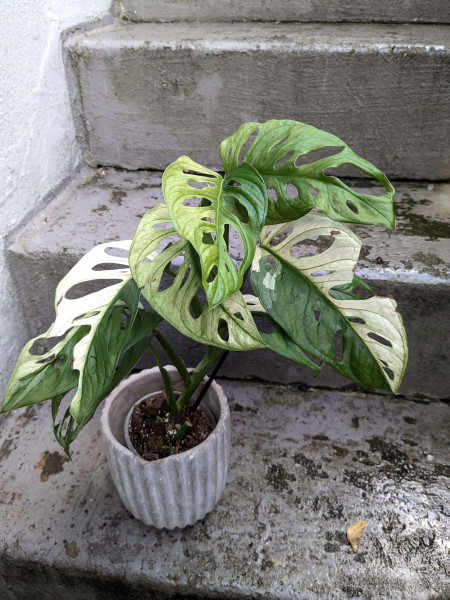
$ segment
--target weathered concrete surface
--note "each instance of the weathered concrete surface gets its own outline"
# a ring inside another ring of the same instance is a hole
[[[162,22],[185,20],[185,21],[259,21],[340,22],[431,23],[450,23],[450,6],[447,0],[404,0],[394,3],[387,0],[379,0],[369,3],[365,0],[341,0],[337,2],[310,0],[286,0],[281,3],[272,0],[248,0],[244,2],[235,0],[165,0],[121,0],[121,17],[132,21],[141,22],[157,21]]]
[[[410,346],[410,359],[401,392],[412,395],[423,394],[443,398],[449,394],[447,349],[450,319],[450,200],[450,185],[401,184],[397,185],[396,210],[398,220],[396,233],[381,227],[370,228],[354,227],[364,242],[358,273],[369,280],[378,294],[395,296],[404,319]],[[150,208],[162,200],[161,173],[117,171],[111,168],[97,171],[88,170],[82,173],[50,204],[19,232],[9,251],[11,268],[21,295],[32,336],[45,331],[54,319],[53,297],[57,283],[81,256],[96,244],[119,239],[131,239],[141,216]],[[305,369],[265,350],[242,354],[233,353],[227,360],[227,373],[233,377],[257,376],[266,380],[285,383],[295,381],[314,386],[348,387],[349,382],[326,366],[317,380]],[[197,364],[204,351],[203,347],[168,329],[168,336],[191,364]],[[232,239],[232,255],[239,260],[241,247]]]
[[[222,381],[232,409],[232,452],[228,484],[219,505],[204,521],[182,531],[157,531],[131,518],[114,489],[98,434],[98,418],[91,422],[75,443],[73,463],[66,462],[52,438],[49,406],[32,407],[2,418],[0,447],[1,501],[0,566],[0,595],[3,600],[77,600],[193,598],[288,600],[369,600],[446,600],[450,593],[450,575],[449,406],[439,402],[425,404],[373,395],[314,391],[304,392],[272,386]],[[355,554],[344,537],[348,527],[359,520],[369,521]]]
[[[450,117],[448,109],[448,76],[450,49],[450,29],[441,25],[384,25],[240,23],[233,24],[201,23],[142,24],[115,26],[71,37],[66,44],[66,54],[79,139],[92,166],[113,165],[131,169],[164,167],[183,153],[212,168],[219,168],[219,143],[245,121],[265,121],[272,118],[291,118],[311,124],[340,136],[355,150],[393,178],[424,180],[443,180],[450,177],[450,159],[447,146],[450,135]]]

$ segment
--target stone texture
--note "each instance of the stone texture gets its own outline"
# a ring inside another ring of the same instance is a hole
[[[66,44],[66,56],[79,139],[92,166],[113,165],[131,169],[164,167],[183,153],[212,168],[219,168],[218,148],[222,139],[232,134],[242,122],[265,121],[272,118],[292,118],[334,133],[391,177],[406,179],[442,180],[450,177],[450,165],[447,147],[450,130],[448,106],[448,75],[450,31],[443,25],[388,25],[268,23],[203,23],[148,23],[114,26],[71,37]]]
[[[338,600],[374,598],[378,600],[443,600],[449,597],[450,566],[449,557],[450,506],[448,451],[449,406],[439,402],[424,404],[383,396],[296,389],[241,382],[221,381],[229,400],[232,416],[232,449],[228,483],[220,503],[205,520],[183,530],[157,531],[130,517],[114,489],[100,441],[98,418],[92,421],[74,444],[73,463],[66,462],[52,437],[49,406],[32,407],[1,417],[0,466],[1,481],[0,596],[5,600],[83,600],[189,598]],[[369,521],[355,555],[344,535],[351,524],[361,520]],[[48,463],[47,480],[42,479],[42,463]]]
[[[439,398],[448,397],[448,359],[446,350],[450,324],[450,288],[449,284],[450,246],[449,210],[450,186],[443,184],[401,184],[397,186],[396,204],[397,222],[396,233],[381,227],[353,227],[364,243],[358,273],[368,280],[379,295],[394,295],[405,322],[410,348],[410,358],[401,392],[412,395],[425,394]],[[45,331],[54,319],[53,298],[57,283],[81,256],[96,244],[114,240],[132,238],[140,217],[150,208],[162,200],[161,173],[123,171],[112,169],[84,170],[61,194],[19,232],[9,251],[9,259],[32,336]],[[354,385],[326,366],[317,380],[309,371],[266,350],[233,354],[227,359],[226,372],[233,377],[252,376],[275,382],[301,382],[308,385],[344,388]],[[197,364],[204,352],[204,348],[167,327],[165,332],[190,364]],[[232,255],[239,261],[240,249],[236,239],[231,239]]]
[[[244,2],[236,0],[174,0],[121,0],[121,14],[123,18],[136,22],[203,21],[259,21],[340,22],[429,23],[450,23],[450,6],[446,0],[404,0],[394,3],[387,0],[379,0],[369,3],[365,0],[341,0],[337,2],[331,2],[312,0],[286,0],[282,3],[271,0],[248,0]]]

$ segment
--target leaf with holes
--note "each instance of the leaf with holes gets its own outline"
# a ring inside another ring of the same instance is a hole
[[[332,219],[343,222],[385,225],[393,227],[395,223],[393,205],[394,188],[384,174],[369,162],[356,154],[338,137],[309,125],[290,120],[272,120],[263,124],[249,123],[242,125],[234,135],[223,141],[220,147],[220,154],[226,173],[230,173],[243,161],[254,166],[263,178],[269,192],[268,214],[266,224],[275,224],[297,219],[316,207]],[[334,175],[325,172],[346,165],[351,165],[358,168],[364,176],[369,175],[385,188],[381,196],[357,192]]]
[[[245,350],[258,348],[266,345],[259,334],[252,317],[240,292],[236,292],[217,306],[213,307],[207,305],[201,298],[202,285],[199,268],[196,264],[197,256],[190,243],[178,235],[172,224],[169,212],[165,205],[159,204],[143,216],[136,233],[130,252],[130,264],[134,278],[141,290],[143,295],[159,314],[182,333],[198,342],[231,350]]]
[[[202,282],[210,307],[216,306],[241,288],[243,276],[252,262],[258,237],[266,219],[267,205],[267,195],[264,182],[258,173],[252,166],[243,164],[236,168],[224,179],[218,174],[194,162],[189,157],[181,157],[167,168],[163,177],[163,191],[173,225],[178,232],[191,243],[199,256],[202,274]],[[237,271],[228,250],[228,230],[233,227],[241,239],[243,248],[243,258]],[[194,199],[198,200],[198,206],[192,206]]]
[[[318,213],[312,213],[290,224],[293,230],[279,243],[271,245],[272,240],[281,237],[288,224],[282,224],[265,227],[261,235],[261,245],[255,253],[251,281],[263,307],[270,315],[302,349],[331,366],[353,381],[369,387],[397,391],[405,369],[407,360],[407,345],[405,331],[394,300],[380,297],[342,299],[334,297],[333,289],[341,287],[348,296],[348,286],[354,282],[354,272],[361,244],[357,237],[347,228]],[[297,248],[303,246],[305,241],[326,236],[332,238],[332,245],[325,250],[313,255],[297,256]]]
[[[257,297],[245,293],[244,298],[249,309],[254,317],[258,317],[266,322],[272,330],[271,332],[260,331],[260,335],[264,341],[271,350],[292,361],[312,369],[316,375],[320,372],[321,366],[312,361],[305,353],[300,346],[293,341],[282,328],[265,310]]]
[[[60,396],[77,386],[77,392],[70,405],[70,413],[78,425],[84,425],[92,415],[94,410],[109,392],[120,356],[152,331],[161,319],[156,313],[141,311],[137,319],[140,293],[131,276],[127,257],[111,256],[111,252],[127,254],[131,241],[125,241],[99,245],[86,254],[61,281],[56,290],[56,321],[46,333],[30,341],[21,352],[2,406],[2,412]],[[78,298],[68,297],[77,294],[76,286],[95,281],[103,282],[107,286]],[[36,341],[50,340],[61,337],[53,348],[40,355],[32,354],[31,350]],[[127,374],[122,370],[123,377]]]

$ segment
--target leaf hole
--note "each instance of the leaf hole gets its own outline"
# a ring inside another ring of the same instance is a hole
[[[183,276],[179,286],[178,290],[181,290],[185,284],[189,277],[191,270],[191,265],[189,265],[186,270]]]
[[[356,295],[361,297],[363,299],[367,299],[372,297],[375,295],[371,291],[361,287],[362,286],[356,286],[352,289],[352,293]]]
[[[101,280],[97,280],[81,282],[71,287],[65,294],[65,298],[69,300],[81,298],[100,291],[110,287],[121,283],[123,281],[120,279],[103,279]]]
[[[386,188],[384,186],[380,186],[376,180],[369,180],[366,185],[366,181],[363,183],[359,182],[359,185],[355,185],[347,181],[346,183],[355,194],[370,195],[377,197],[383,196],[386,192]]]
[[[293,199],[297,198],[299,194],[299,190],[298,189],[295,185],[291,183],[287,183],[286,188],[286,193],[288,197]]]
[[[335,355],[337,362],[342,362],[343,356],[343,339],[342,330],[340,329],[335,333],[334,340]]]
[[[282,140],[278,142],[274,145],[272,146],[271,150],[273,150],[278,147],[285,143],[289,138],[290,137],[290,133],[288,133]]]
[[[269,243],[269,246],[272,247],[277,246],[287,239],[291,234],[293,230],[293,226],[289,226],[285,228],[281,231],[281,232],[272,237]]]
[[[202,201],[202,198],[198,196],[194,196],[186,198],[185,198],[182,203],[183,207],[184,206],[195,208],[199,207]]]
[[[237,164],[240,164],[245,161],[246,157],[246,156],[250,150],[253,144],[253,143],[257,136],[260,128],[256,128],[254,132],[249,136],[244,144],[240,150],[238,159]]]
[[[310,189],[309,190],[309,194],[315,197],[318,195],[318,191],[316,189],[312,188]]]
[[[218,268],[217,265],[214,265],[209,274],[207,280],[208,283],[212,283],[217,276],[218,272]]]
[[[173,227],[173,224],[170,222],[167,222],[163,223],[159,223],[153,224],[153,228],[157,230],[165,230],[169,229]]]
[[[293,150],[292,150],[289,152],[278,161],[275,165],[275,170],[279,169],[280,167],[290,159],[291,159],[293,154]]]
[[[346,203],[348,207],[353,213],[358,214],[358,211],[357,207],[350,201],[348,199]]]
[[[228,151],[227,158],[227,159],[228,164],[231,160],[232,152],[233,152],[233,148],[231,145]]]
[[[354,165],[348,163],[344,163],[336,167],[330,167],[325,169],[324,175],[332,177],[341,178],[352,178],[357,179],[362,177],[366,178],[367,174],[361,169]]]
[[[334,236],[328,235],[322,235],[320,236],[314,236],[293,244],[290,249],[291,256],[294,258],[298,258],[316,255],[324,252],[332,246],[335,240]]]
[[[365,320],[359,317],[351,316],[346,318],[349,319],[347,320],[353,323],[360,324],[365,324],[366,322]]]
[[[159,282],[158,288],[157,292],[161,292],[171,287],[174,282],[174,275],[171,274],[167,272],[167,270],[171,265],[170,261],[166,266],[164,271],[163,272]]]
[[[315,309],[314,312],[314,314],[316,322],[319,322],[320,320],[321,313],[320,311]]]
[[[55,372],[58,368],[64,364],[65,360],[65,356],[63,355],[61,355],[54,361],[53,366],[53,371]]]
[[[113,263],[101,263],[93,266],[92,269],[94,271],[100,271],[124,269],[124,265],[123,264]]]
[[[311,276],[316,277],[322,276],[326,276],[331,274],[335,271],[331,270],[324,270],[320,271],[317,271],[312,273]]]
[[[47,364],[52,362],[56,357],[56,355],[55,354],[51,354],[51,355],[41,360],[36,361],[38,365],[39,364]]]
[[[217,179],[217,177],[215,174],[211,174],[206,172],[195,171],[187,169],[183,169],[183,173],[187,174],[188,175],[192,175],[196,176],[205,177],[213,179]]]
[[[224,341],[228,341],[229,337],[229,330],[227,321],[224,319],[219,319],[218,326],[218,333],[220,338]]]
[[[268,196],[274,201],[277,202],[278,200],[278,196],[276,191],[275,188],[270,186],[267,189]]]
[[[388,377],[391,381],[394,381],[395,377],[394,372],[390,369],[386,367],[383,367],[383,369],[386,373]]]
[[[236,313],[234,313],[234,316],[238,319],[242,321],[244,321],[244,318],[240,312]]]
[[[216,239],[216,235],[215,231],[211,230],[212,231],[205,231],[203,234],[202,239],[202,243],[205,244],[210,245],[214,244]]]
[[[387,339],[375,333],[369,331],[368,336],[369,337],[385,346],[390,347],[392,347],[392,343]]]
[[[209,184],[206,182],[200,181],[196,181],[190,180],[187,182],[190,187],[197,189],[203,189],[209,187]]]
[[[388,363],[382,359],[380,359],[380,361],[384,366],[388,367]]]
[[[55,336],[47,338],[43,337],[37,339],[32,345],[29,349],[29,353],[34,356],[40,356],[46,354],[52,350],[56,347],[58,343],[65,339],[65,338],[69,333],[69,331],[74,328],[70,328],[64,335],[59,336]],[[42,363],[49,362],[48,359],[42,359]],[[53,353],[51,360],[56,356]]]
[[[249,215],[246,207],[236,198],[228,194],[224,196],[224,206],[226,210],[234,216],[238,218],[242,223],[247,224],[249,221]]]
[[[78,316],[73,319],[74,322],[80,320],[89,318],[94,317],[99,314],[100,314],[100,311],[99,310],[95,310],[93,311],[89,311],[83,314]]]
[[[112,246],[110,246],[104,249],[105,254],[116,257],[124,258],[128,259],[129,254],[128,250],[125,249]]]
[[[305,154],[301,154],[296,158],[295,165],[299,167],[312,164],[318,161],[329,157],[337,154],[342,151],[343,147],[335,146],[324,146],[323,148],[309,152]]]
[[[202,288],[199,288],[196,293],[192,298],[189,305],[189,310],[192,318],[196,319],[200,317],[204,310],[206,303],[206,297],[204,292]]]
[[[240,187],[242,183],[236,180],[231,179],[226,181],[226,185],[232,187]]]
[[[276,261],[276,259],[271,255],[269,255],[265,257],[265,263],[271,265],[276,265],[278,261]]]

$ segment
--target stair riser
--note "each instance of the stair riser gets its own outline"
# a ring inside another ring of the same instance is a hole
[[[264,0],[246,0],[245,2],[234,0],[173,0],[169,2],[165,0],[121,0],[122,16],[128,20],[138,22],[186,20],[215,21],[279,21],[318,22],[356,22],[369,23],[373,22],[396,23],[450,23],[450,13],[448,0],[410,0],[406,2],[394,3],[388,0],[379,0],[371,4],[364,0],[343,0],[331,3],[325,0],[287,0],[282,3]]]
[[[91,165],[114,165],[130,169],[164,168],[182,153],[189,153],[194,160],[217,169],[221,167],[217,152],[220,142],[245,121],[263,121],[273,118],[290,118],[309,123],[338,135],[356,151],[375,164],[391,178],[443,180],[450,176],[450,158],[446,149],[449,128],[448,99],[445,83],[449,55],[441,46],[429,47],[418,43],[409,44],[393,35],[390,42],[377,43],[374,26],[368,32],[373,38],[363,42],[365,29],[352,40],[345,42],[345,31],[329,41],[322,26],[284,26],[257,29],[248,42],[240,38],[234,27],[220,40],[201,42],[195,29],[191,43],[174,34],[189,36],[190,29],[174,29],[173,25],[138,25],[116,32],[72,40],[67,47],[72,81],[75,90],[74,105],[80,137]]]

